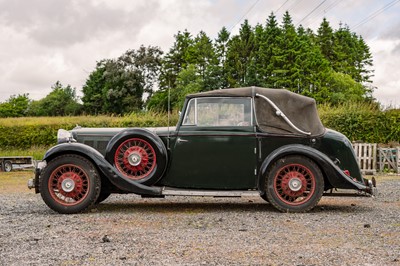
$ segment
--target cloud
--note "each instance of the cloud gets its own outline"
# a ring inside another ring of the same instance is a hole
[[[0,21],[5,25],[18,31],[22,31],[30,38],[47,47],[65,47],[87,41],[93,38],[102,39],[116,31],[123,31],[127,34],[135,36],[147,22],[153,19],[149,14],[157,11],[159,5],[154,1],[141,2],[135,6],[135,10],[129,11],[122,6],[118,7],[110,7],[103,3],[97,3],[86,1],[75,1],[62,0],[58,1],[50,0],[33,0],[27,1],[16,0],[12,1],[4,1],[0,2]]]
[[[191,0],[97,0],[0,0],[0,82],[0,102],[8,99],[10,95],[29,92],[32,99],[40,99],[49,93],[53,84],[58,80],[65,85],[69,84],[80,90],[90,72],[94,70],[97,61],[107,58],[116,58],[129,49],[137,49],[141,44],[161,47],[166,52],[172,46],[175,34],[186,29],[195,36],[202,29],[212,38],[216,38],[223,25],[229,29],[234,26],[232,34],[236,34],[243,20],[239,21],[244,15],[253,26],[259,23],[264,24],[270,13],[277,10],[284,2],[279,0],[267,1],[258,1],[254,8],[250,9],[255,1],[233,0],[205,0],[201,1]],[[374,59],[375,76],[373,84],[379,88],[374,95],[380,99],[397,99],[400,105],[398,86],[400,72],[394,59],[399,57],[400,22],[398,4],[356,29],[357,34],[361,34],[371,48]],[[328,5],[335,1],[328,1],[301,23],[306,27],[311,27],[315,32],[325,15],[333,28],[337,28],[340,22],[347,24],[351,27],[386,4],[371,0],[357,1],[339,1],[334,8],[327,10]],[[310,0],[296,2],[288,1],[277,14],[278,23],[282,23],[282,14],[288,9],[295,25],[308,14],[320,3]]]

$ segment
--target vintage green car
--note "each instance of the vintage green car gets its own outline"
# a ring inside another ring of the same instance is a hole
[[[35,178],[29,181],[28,186],[40,194],[50,208],[60,213],[76,213],[86,211],[107,198],[112,193],[135,193],[144,197],[193,196],[236,197],[246,195],[260,196],[281,212],[306,212],[316,206],[324,193],[335,188],[357,190],[352,195],[374,195],[376,191],[374,182],[364,179],[361,175],[351,143],[343,134],[324,128],[318,116],[315,100],[283,89],[270,89],[253,87],[217,90],[188,95],[177,126],[165,128],[85,128],[77,127],[71,131],[59,130],[57,145],[47,151],[42,162],[37,166]]]

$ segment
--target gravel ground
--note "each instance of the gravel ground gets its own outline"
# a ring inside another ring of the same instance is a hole
[[[323,197],[319,204],[312,212],[304,214],[290,214],[276,212],[269,204],[258,198],[206,198],[170,197],[163,199],[145,199],[132,195],[113,195],[90,213],[75,215],[61,215],[52,211],[45,205],[40,196],[24,188],[17,193],[8,189],[0,189],[0,265],[265,265],[400,265],[400,178],[377,183],[380,194],[378,198],[341,198]]]

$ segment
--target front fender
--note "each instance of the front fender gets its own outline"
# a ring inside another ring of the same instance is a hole
[[[333,188],[352,189],[365,190],[369,188],[366,185],[355,181],[350,177],[343,173],[343,172],[339,167],[335,165],[329,157],[323,153],[311,147],[303,145],[297,144],[295,145],[289,145],[283,146],[279,148],[272,152],[269,156],[265,158],[260,168],[258,179],[258,188],[263,192],[265,185],[265,177],[267,173],[269,166],[273,163],[280,158],[290,155],[302,155],[311,159],[319,166],[321,170],[325,175],[328,181]]]
[[[77,154],[82,156],[88,159],[94,163],[94,164],[110,182],[118,188],[124,191],[130,192],[141,195],[161,195],[161,188],[157,187],[152,187],[146,186],[135,181],[125,177],[108,162],[102,155],[102,154],[95,149],[87,145],[80,143],[63,143],[53,147],[46,152],[44,159],[47,162],[60,155],[65,154]]]

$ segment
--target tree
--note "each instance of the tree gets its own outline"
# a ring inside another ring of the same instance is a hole
[[[176,80],[178,75],[182,69],[186,68],[187,65],[191,63],[192,58],[191,57],[191,48],[194,41],[190,33],[186,30],[183,32],[178,32],[175,36],[175,41],[173,45],[165,56],[162,61],[161,73],[160,78],[160,89],[164,90],[168,88],[176,88]]]
[[[216,87],[215,89],[220,89],[228,87],[227,75],[226,70],[226,66],[227,46],[230,39],[230,34],[227,30],[226,27],[223,27],[218,34],[218,36],[216,40],[215,41],[215,47],[218,64],[216,67],[216,70],[219,74],[219,82]]]
[[[335,40],[333,32],[333,30],[330,25],[326,18],[324,17],[322,22],[319,27],[317,31],[316,39],[322,53],[325,58],[331,63],[336,61],[337,60],[337,56],[335,53],[333,48]]]
[[[183,106],[186,95],[203,91],[204,85],[204,81],[201,76],[197,73],[195,65],[191,64],[184,69],[180,72],[177,78],[177,86],[171,95],[172,101],[173,103],[172,108],[180,110]]]
[[[349,101],[353,102],[357,102],[364,101],[366,98],[364,87],[359,83],[352,79],[349,75],[342,73],[331,71],[327,79],[327,86],[329,89],[329,91],[320,92],[315,95],[316,101],[336,104],[343,103]]]
[[[191,65],[194,66],[199,77],[201,78],[203,86],[200,91],[206,91],[216,89],[219,87],[220,73],[218,67],[218,60],[215,48],[211,40],[202,30],[196,37],[193,44],[192,49],[192,54],[193,58],[191,61]]]
[[[298,82],[301,78],[299,73],[301,68],[298,64],[298,58],[300,54],[300,45],[298,41],[298,37],[290,15],[287,11],[284,15],[283,20],[281,31],[282,33],[279,39],[279,47],[281,47],[275,55],[275,68],[272,72],[273,76],[274,86],[280,88],[287,88],[292,91],[295,86],[297,80]]]
[[[294,80],[293,91],[306,96],[315,97],[320,90],[324,90],[326,82],[326,79],[331,70],[330,64],[324,57],[318,46],[314,44],[314,35],[311,30],[306,30],[301,26],[297,29],[299,53],[296,59],[296,64],[299,70],[299,76]]]
[[[33,116],[55,116],[78,115],[81,113],[82,108],[81,104],[78,103],[78,99],[76,95],[76,89],[68,85],[65,88],[58,80],[52,87],[52,91],[44,98],[38,101],[33,101],[29,109],[29,114]]]
[[[230,87],[239,87],[244,86],[253,85],[249,77],[251,76],[249,67],[252,63],[254,52],[254,33],[251,26],[249,25],[248,20],[245,20],[241,27],[239,31],[239,35],[233,36],[228,43],[226,66],[225,68],[227,72],[228,83]]]
[[[259,49],[257,52],[258,56],[257,65],[257,71],[260,76],[261,86],[263,86],[271,88],[275,88],[277,79],[275,76],[274,71],[278,66],[277,63],[278,62],[277,57],[281,53],[280,40],[282,32],[278,25],[275,15],[271,13],[267,20],[263,35],[260,39]]]
[[[92,114],[102,113],[111,114],[122,114],[143,109],[143,99],[146,95],[151,96],[155,90],[154,86],[158,82],[160,73],[162,51],[157,47],[146,47],[142,46],[137,50],[129,50],[122,55],[117,59],[109,59],[98,62],[95,70],[89,76],[83,88],[84,95],[82,99],[86,112]]]
[[[83,100],[83,108],[85,112],[89,114],[93,114],[98,115],[96,114],[102,113],[106,111],[104,107],[104,99],[103,90],[105,86],[105,80],[104,75],[105,69],[103,61],[97,63],[96,69],[90,74],[85,84],[82,89],[83,93],[82,102]]]
[[[5,102],[0,104],[0,117],[21,117],[26,116],[29,106],[30,103],[29,94],[24,94],[20,95],[14,95],[10,96],[8,100]]]

